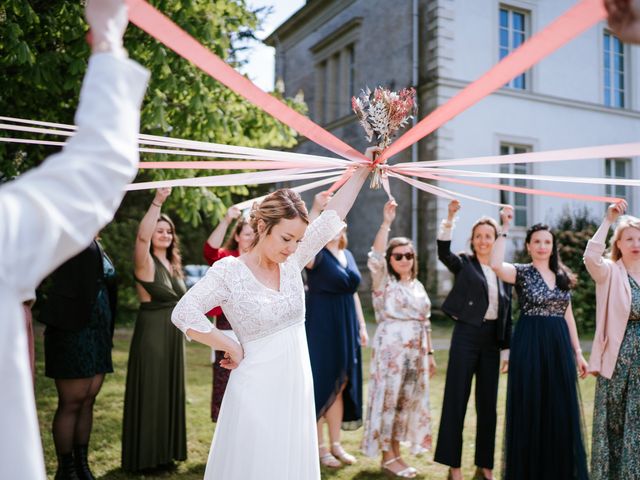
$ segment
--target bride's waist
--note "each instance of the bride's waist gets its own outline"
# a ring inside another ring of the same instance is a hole
[[[266,344],[278,339],[280,337],[287,337],[293,335],[299,335],[300,331],[304,334],[304,323],[301,319],[287,323],[279,324],[280,325],[258,332],[251,332],[248,334],[238,335],[241,344],[245,352],[253,351],[261,348]]]

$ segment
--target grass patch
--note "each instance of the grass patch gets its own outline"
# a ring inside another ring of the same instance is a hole
[[[209,349],[194,342],[187,345],[186,354],[188,460],[178,465],[176,471],[145,475],[130,475],[120,471],[122,415],[127,358],[132,332],[132,328],[118,328],[114,340],[113,358],[115,373],[107,376],[94,408],[94,424],[90,448],[90,464],[95,475],[104,480],[178,478],[188,480],[202,479],[214,428],[210,418],[211,368],[209,361]],[[50,428],[57,402],[57,397],[53,380],[44,377],[44,364],[42,340],[43,328],[36,328],[36,353],[37,366],[36,397],[48,477],[52,479],[56,468],[56,458]],[[386,478],[380,473],[379,458],[372,459],[359,454],[359,447],[363,432],[362,428],[352,432],[343,432],[343,444],[346,450],[357,455],[358,464],[335,471],[323,470],[321,478],[336,480],[370,480]],[[436,350],[438,372],[431,383],[431,403],[434,437],[437,437],[448,355],[448,350]],[[463,475],[469,479],[475,470],[473,465],[476,417],[472,392],[465,421],[463,459]],[[445,479],[447,468],[433,462],[433,451],[417,458],[407,455],[406,459],[422,473],[418,478],[427,479]],[[585,416],[586,446],[590,449],[591,427],[595,380],[592,376],[580,382],[582,401]],[[497,436],[496,443],[496,478],[500,478],[500,464],[502,457],[502,438],[504,430],[504,414],[506,391],[506,376],[500,376]],[[439,321],[434,327],[434,339],[444,344],[451,334],[451,325]],[[365,380],[368,376],[370,351],[367,347],[363,353]],[[365,399],[367,385],[365,381]]]

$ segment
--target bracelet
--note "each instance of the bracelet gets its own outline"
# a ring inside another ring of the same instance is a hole
[[[428,355],[434,355],[434,350],[432,349],[428,351]]]
[[[386,226],[383,224],[381,224],[379,229],[383,229],[383,228],[387,230],[385,231],[390,231],[391,229],[390,227]]]
[[[578,349],[574,349],[575,354],[578,355],[576,354],[581,354],[582,352],[581,348],[576,348]]]
[[[150,202],[153,203],[151,204],[160,208],[162,207],[162,204],[159,204],[154,201]]]

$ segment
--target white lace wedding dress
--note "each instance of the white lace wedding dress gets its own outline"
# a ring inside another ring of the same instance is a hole
[[[280,265],[280,291],[268,288],[258,281],[242,261],[234,257],[227,257],[215,263],[208,271],[205,277],[187,292],[174,309],[171,321],[185,333],[189,328],[201,332],[208,332],[213,328],[204,313],[220,305],[244,348],[244,358],[237,369],[232,371],[223,400],[205,472],[205,480],[320,480],[313,385],[304,324],[305,312],[304,293],[301,270],[344,226],[336,211],[324,211],[308,228],[296,252]]]

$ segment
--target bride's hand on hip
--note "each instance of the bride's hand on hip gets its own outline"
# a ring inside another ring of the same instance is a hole
[[[224,357],[220,362],[220,366],[227,369],[231,370],[237,368],[244,357],[244,353],[242,348],[240,344],[238,344],[228,351],[226,351]]]

